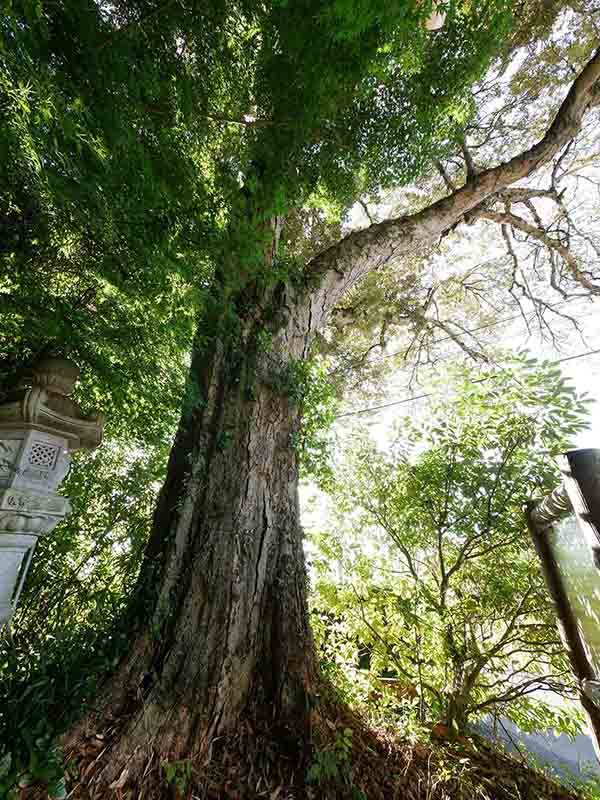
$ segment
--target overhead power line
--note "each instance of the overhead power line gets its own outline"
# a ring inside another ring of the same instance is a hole
[[[404,398],[381,405],[368,407],[347,412],[340,414],[335,417],[336,420],[345,417],[380,411],[396,406],[427,398],[433,395],[429,392]],[[570,361],[588,357],[593,355],[600,354],[600,348],[575,355],[562,358],[549,363],[556,365]],[[493,375],[475,380],[474,383],[484,382],[496,376]]]

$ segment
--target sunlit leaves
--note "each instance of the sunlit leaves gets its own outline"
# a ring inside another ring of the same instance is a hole
[[[403,686],[412,686],[421,701],[421,714],[463,727],[467,721],[497,709],[522,724],[556,726],[565,731],[580,723],[572,712],[556,711],[528,693],[543,686],[568,695],[574,687],[523,513],[524,502],[552,490],[558,475],[549,455],[567,447],[569,436],[583,424],[585,406],[553,366],[521,362],[501,371],[474,379],[458,369],[437,387],[430,409],[416,421],[407,419],[399,423],[396,449],[384,455],[364,433],[357,433],[350,456],[340,468],[333,493],[336,522],[330,530],[315,537],[316,609],[328,612],[337,629],[330,634],[344,645],[346,669],[356,669],[356,649],[367,648],[372,676],[393,674]]]

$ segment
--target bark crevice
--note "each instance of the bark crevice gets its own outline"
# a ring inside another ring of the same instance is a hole
[[[76,752],[89,733],[105,733],[110,744],[90,786],[91,797],[105,797],[109,787],[137,785],[150,756],[170,760],[190,756],[206,760],[213,742],[235,730],[241,719],[276,720],[282,728],[305,730],[314,676],[297,489],[297,461],[291,440],[298,424],[298,407],[273,384],[256,377],[270,372],[268,358],[256,365],[255,376],[244,376],[229,368],[226,346],[213,347],[209,369],[198,356],[193,359],[201,394],[199,410],[185,413],[170,460],[170,473],[159,500],[138,593],[155,592],[150,624],[140,634],[135,656],[128,656],[108,683],[99,706],[65,740],[66,751]],[[292,357],[286,347],[276,344],[275,354],[284,362]],[[246,378],[254,380],[254,397],[249,400],[244,389]],[[252,364],[251,353],[243,353],[242,364]]]

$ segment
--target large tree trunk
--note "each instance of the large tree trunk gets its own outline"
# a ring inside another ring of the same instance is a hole
[[[257,331],[266,329],[253,321],[232,337],[217,336],[195,354],[191,371],[190,392],[170,460],[167,479],[161,493],[137,593],[145,609],[137,642],[101,695],[95,710],[68,737],[64,746],[77,757],[96,733],[108,748],[89,775],[89,795],[104,798],[129,785],[139,792],[145,770],[156,792],[157,773],[148,766],[191,757],[197,763],[210,757],[213,743],[236,731],[242,719],[252,720],[253,729],[264,723],[280,738],[304,742],[314,682],[314,662],[307,610],[307,591],[297,488],[298,467],[293,438],[299,423],[299,408],[289,396],[290,360],[306,353],[307,309],[296,303],[291,314],[289,290],[278,288],[277,304],[289,311],[270,348],[259,350]]]
[[[389,220],[354,233],[316,256],[305,268],[305,292],[284,285],[238,304],[239,330],[225,334],[227,311],[231,311],[233,298],[224,298],[207,329],[200,331],[189,384],[191,390],[171,457],[137,594],[147,603],[141,629],[128,655],[86,719],[65,739],[65,752],[82,756],[85,741],[100,733],[100,753],[84,773],[93,797],[108,798],[128,786],[134,787],[132,798],[151,798],[160,762],[191,757],[205,767],[215,749],[247,719],[254,727],[262,721],[302,742],[315,675],[306,604],[306,583],[297,495],[297,462],[292,443],[300,414],[286,393],[287,365],[306,356],[311,334],[317,331],[346,290],[368,273],[443,235],[466,214],[485,210],[485,202],[552,159],[577,133],[586,110],[599,103],[600,49],[575,81],[545,136],[535,146],[506,162],[469,178],[463,187],[412,216]],[[256,346],[268,325],[275,333],[272,349],[265,353]],[[265,280],[273,249],[266,248]]]

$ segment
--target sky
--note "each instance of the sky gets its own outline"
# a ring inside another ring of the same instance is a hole
[[[529,334],[523,319],[516,319],[490,332],[499,347],[508,351],[527,350],[530,357],[558,362],[564,376],[569,378],[579,394],[586,393],[593,401],[590,407],[590,428],[578,434],[575,444],[576,448],[600,447],[600,302],[596,300],[573,304],[573,315],[577,317],[581,329],[579,333],[566,321],[560,321],[556,327],[558,335],[556,344],[542,338],[539,331],[533,327]],[[418,385],[407,386],[408,377],[405,370],[399,370],[387,383],[383,399],[371,402],[348,402],[342,413],[357,411],[362,412],[339,417],[335,427],[343,440],[345,432],[358,422],[369,427],[373,437],[384,450],[386,440],[391,439],[394,421],[407,414],[416,415],[425,412],[428,398],[420,396],[425,390]],[[421,381],[425,382],[431,373],[424,370],[421,374]],[[376,408],[371,413],[363,410],[369,408]],[[389,408],[377,408],[389,404]],[[411,402],[410,397],[418,397]]]

